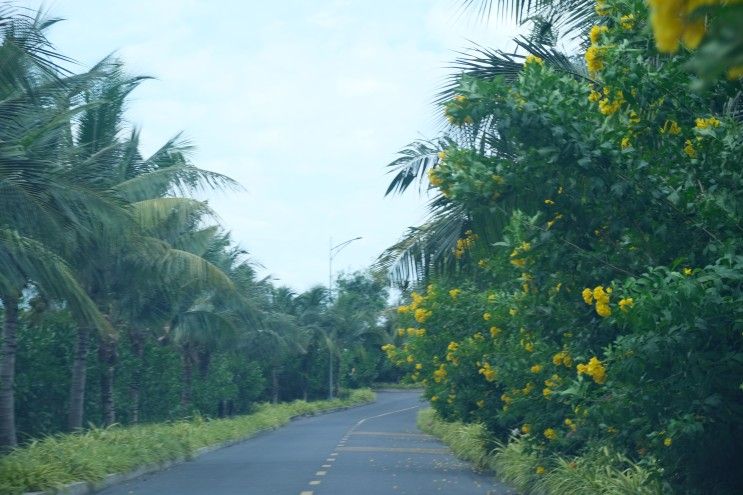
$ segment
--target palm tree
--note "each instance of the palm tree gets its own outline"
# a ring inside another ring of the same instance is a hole
[[[65,73],[58,64],[68,59],[55,53],[44,36],[44,31],[57,21],[38,14],[34,17],[18,13],[7,5],[0,7],[0,88],[0,253],[0,296],[4,309],[2,362],[0,369],[0,446],[6,447],[16,445],[14,402],[15,353],[18,306],[23,291],[29,284],[49,297],[66,301],[80,322],[110,333],[110,327],[78,282],[69,265],[61,255],[60,241],[70,234],[86,232],[93,223],[102,221],[112,208],[111,198],[83,176],[76,175],[64,160],[63,149],[68,138],[70,117],[81,111],[83,107],[74,103],[79,93],[100,75],[100,66],[78,77]]]

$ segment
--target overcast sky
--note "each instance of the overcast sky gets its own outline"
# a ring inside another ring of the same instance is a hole
[[[415,139],[436,137],[436,113],[432,100],[449,72],[446,68],[460,50],[475,42],[512,51],[514,28],[491,20],[490,25],[472,15],[459,15],[461,0],[277,0],[271,2],[244,0],[56,0],[43,3],[52,15],[67,19],[52,29],[50,37],[60,51],[88,67],[113,51],[125,61],[131,73],[155,76],[134,92],[127,119],[142,129],[143,150],[150,153],[180,130],[198,146],[194,159],[197,166],[226,174],[240,182],[246,191],[212,195],[209,199],[227,229],[245,250],[282,284],[302,291],[315,284],[327,284],[329,237],[336,243],[358,236],[364,238],[349,245],[334,259],[334,271],[364,269],[409,227],[425,219],[425,199],[411,192],[407,196],[383,198],[390,177],[384,168],[403,146]],[[36,8],[40,2],[24,0],[15,3]]]

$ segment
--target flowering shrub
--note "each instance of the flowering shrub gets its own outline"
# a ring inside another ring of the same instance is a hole
[[[723,79],[701,92],[689,92],[690,77],[684,67],[691,54],[658,36],[661,1],[651,3],[655,13],[651,20],[643,1],[600,1],[601,24],[590,31],[585,59],[591,80],[564,74],[533,56],[515,81],[462,77],[456,98],[444,106],[452,127],[481,126],[492,136],[487,147],[452,146],[440,154],[429,183],[453,203],[464,206],[478,228],[463,234],[454,254],[459,264],[471,263],[471,269],[439,279],[400,309],[404,344],[385,348],[390,358],[408,369],[411,378],[424,384],[434,408],[445,419],[481,422],[495,437],[517,436],[539,455],[581,453],[604,445],[636,462],[658,463],[667,481],[686,490],[731,494],[743,488],[737,445],[743,444],[743,268],[742,237],[743,134],[740,120],[729,110],[741,84]],[[688,47],[698,45],[703,34],[694,16],[674,36]]]

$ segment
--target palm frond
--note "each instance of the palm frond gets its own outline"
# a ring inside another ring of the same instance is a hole
[[[449,137],[444,137],[437,140],[429,141],[417,141],[410,144],[398,153],[401,156],[389,164],[390,172],[395,174],[384,195],[388,195],[394,192],[403,193],[416,179],[422,185],[426,170],[433,168],[439,161],[438,153],[455,144]]]

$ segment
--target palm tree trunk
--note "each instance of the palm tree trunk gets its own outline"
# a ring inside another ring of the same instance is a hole
[[[101,396],[102,417],[103,425],[106,426],[112,425],[115,421],[114,379],[115,367],[117,359],[117,350],[116,341],[104,335],[100,340],[98,351],[101,368],[100,384]]]
[[[272,388],[272,403],[277,404],[279,399],[279,387],[278,370],[275,366],[271,368]]]
[[[74,430],[82,428],[84,408],[84,401],[87,373],[87,361],[90,331],[87,329],[79,329],[75,346],[71,376],[70,393],[68,415],[68,430]]]
[[[182,377],[181,405],[184,410],[191,406],[192,396],[192,387],[193,365],[189,348],[187,344],[181,347]]]
[[[3,338],[0,367],[0,449],[7,449],[17,446],[17,439],[15,421],[14,382],[15,376],[15,364],[17,347],[18,305],[20,299],[16,296],[4,296],[2,300],[4,309]]]
[[[139,329],[135,329],[130,334],[132,352],[135,357],[135,365],[132,374],[130,386],[130,419],[131,423],[138,423],[140,419],[141,396],[142,370],[144,366],[144,335]]]

